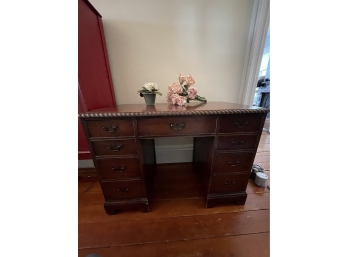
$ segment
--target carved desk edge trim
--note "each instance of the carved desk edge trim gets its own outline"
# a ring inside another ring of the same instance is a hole
[[[87,118],[108,117],[136,117],[157,116],[155,117],[162,116],[182,116],[205,115],[215,115],[234,114],[238,114],[261,113],[267,113],[271,111],[266,108],[259,108],[257,109],[238,109],[216,110],[208,110],[186,111],[168,111],[146,112],[130,112],[114,113],[110,112],[98,113],[82,113],[78,114],[78,118]]]

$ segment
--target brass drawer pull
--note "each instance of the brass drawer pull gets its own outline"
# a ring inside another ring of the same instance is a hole
[[[129,191],[129,188],[118,188],[117,191],[120,192],[125,192]]]
[[[110,145],[106,148],[109,150],[117,152],[121,150],[122,144],[117,144],[116,146],[114,145]]]
[[[230,161],[227,163],[231,165],[229,166],[235,166],[239,164],[241,162],[238,160],[233,163],[232,161]]]
[[[170,124],[170,128],[171,128],[177,131],[178,130],[180,130],[185,127],[185,123],[173,123],[175,124],[171,123]]]
[[[244,141],[240,141],[239,143],[234,142],[236,141],[231,140],[231,144],[237,146],[238,146],[244,143]]]
[[[118,128],[118,125],[113,124],[111,128],[109,128],[109,127],[104,125],[102,126],[102,130],[110,133],[114,133]]]
[[[118,172],[123,172],[126,168],[126,166],[124,165],[122,165],[117,167],[115,166],[111,167],[112,170]]]
[[[237,183],[234,181],[230,181],[232,182],[225,182],[224,184],[228,186],[233,186],[233,184]]]
[[[239,128],[244,128],[248,123],[249,122],[244,122],[241,126],[240,123],[236,122],[238,123],[235,123],[236,127]]]

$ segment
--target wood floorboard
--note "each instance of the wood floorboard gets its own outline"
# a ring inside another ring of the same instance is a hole
[[[246,201],[245,205],[236,205],[216,206],[213,208],[205,208],[205,198],[183,199],[177,199],[158,201],[154,201],[150,203],[150,212],[146,213],[143,213],[139,210],[132,210],[118,213],[117,215],[107,215],[102,204],[79,206],[78,212],[79,218],[79,224],[99,222],[121,222],[125,220],[138,220],[162,218],[177,217],[212,214],[248,211],[263,210],[270,209],[270,200],[269,193],[263,194],[249,194]]]
[[[257,152],[269,152],[270,144],[268,143],[260,143],[258,147]]]
[[[88,205],[94,205],[96,204],[103,205],[105,201],[104,197],[102,193],[102,192],[101,188],[100,191],[98,191],[90,192],[90,191],[82,193],[78,195],[78,204],[79,206]]]
[[[261,163],[270,162],[270,156],[269,152],[258,152],[255,157],[254,163],[263,162]]]
[[[260,144],[263,143],[268,143],[269,145],[270,141],[270,136],[267,132],[263,131],[261,136],[259,144],[260,142]]]
[[[185,217],[179,217],[143,220],[127,220],[120,222],[97,222],[93,223],[79,224],[78,233],[78,243],[79,249],[138,244],[166,242],[199,239],[238,235],[265,232],[269,232],[270,222],[270,215],[269,210],[259,210],[255,211],[230,213],[223,213],[204,215],[200,215]]]
[[[261,257],[270,256],[270,232],[251,234],[243,235],[219,237],[215,238],[170,242],[150,244],[145,244],[126,246],[121,246],[101,248],[85,249],[80,249],[78,255],[80,257],[85,257],[89,254],[95,253],[103,257],[132,257],[136,256],[159,257],[198,257],[212,257],[216,256],[221,257]]]

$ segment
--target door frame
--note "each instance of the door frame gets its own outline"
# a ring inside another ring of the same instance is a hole
[[[255,0],[254,3],[250,26],[247,46],[247,50],[245,58],[243,71],[241,85],[239,92],[238,99],[238,103],[248,105],[252,105],[253,103],[260,67],[264,49],[264,46],[269,26],[270,26],[270,0]]]

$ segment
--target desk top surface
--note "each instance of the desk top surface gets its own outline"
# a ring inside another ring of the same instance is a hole
[[[266,113],[270,110],[262,107],[250,106],[232,103],[224,102],[210,102],[204,103],[196,102],[192,102],[183,106],[178,106],[166,103],[158,103],[152,106],[148,106],[144,103],[145,104],[123,104],[116,107],[106,108],[99,109],[78,114],[80,115],[78,116],[83,118],[88,117],[125,117],[129,116],[131,117],[154,116],[168,116],[191,115],[205,115],[228,114],[260,113]]]

